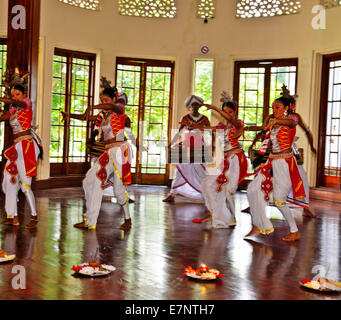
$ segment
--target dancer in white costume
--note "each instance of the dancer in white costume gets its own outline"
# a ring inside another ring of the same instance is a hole
[[[252,163],[255,170],[258,168],[261,163],[265,163],[266,159],[265,155],[270,153],[271,146],[266,150],[268,146],[267,142],[265,138],[268,136],[266,131],[264,131],[268,124],[270,119],[274,119],[274,115],[272,114],[265,120],[264,125],[260,127],[256,126],[245,127],[245,131],[257,131],[262,130],[256,136],[251,145],[249,149],[249,157],[250,155],[250,151],[257,141],[262,141],[262,145],[256,154],[256,156]],[[313,213],[309,210],[309,192],[306,192],[306,196],[303,201],[303,199],[297,200],[293,198],[292,190],[288,196],[288,200],[290,208],[303,208],[303,217],[313,218],[315,217]],[[316,150],[313,144],[313,137],[308,127],[304,122],[302,118],[295,110],[296,103],[292,103],[290,107],[292,111],[291,118],[295,121],[295,125],[299,125],[305,133],[309,143],[311,149],[314,154],[316,154]],[[303,182],[304,188],[305,190],[309,190],[309,184],[308,177],[306,173],[302,164],[298,164],[298,169]],[[299,152],[294,142],[292,148],[295,156],[299,157]],[[283,85],[282,89],[285,94],[289,95],[289,91],[285,85]],[[250,207],[249,207],[241,211],[246,213],[250,213]],[[295,137],[295,141],[297,141],[299,137]]]
[[[212,127],[213,130],[220,129],[224,129],[224,137],[222,142],[224,149],[224,158],[220,166],[220,174],[216,175],[207,175],[203,181],[201,186],[206,205],[209,211],[210,216],[203,219],[201,222],[212,221],[213,228],[227,228],[236,226],[235,211],[235,205],[233,195],[247,174],[247,160],[241,146],[238,141],[243,132],[244,123],[236,118],[238,108],[236,104],[232,101],[231,97],[224,92],[221,101],[223,103],[221,109],[211,105],[204,105],[208,108],[218,112],[222,117],[228,121],[227,127],[221,123],[216,127]],[[197,219],[192,222],[201,223]]]
[[[99,156],[102,155],[105,150],[105,146],[103,142],[103,137],[100,126],[105,116],[105,110],[100,111],[98,115],[91,115],[92,106],[89,106],[83,114],[71,114],[61,111],[62,116],[64,121],[68,118],[84,121],[91,121],[95,122],[91,137],[91,140],[87,142],[87,146],[90,151],[89,151],[91,162],[91,166],[95,164]],[[136,148],[137,146],[136,139],[132,131],[131,126],[131,122],[130,118],[126,114],[125,121],[125,132]],[[118,93],[116,104],[118,106],[123,110],[123,113],[125,113],[125,107],[127,103],[127,97],[125,93]],[[106,188],[103,195],[110,196],[115,196],[113,182],[109,176],[106,186]],[[110,82],[104,77],[101,77],[101,81],[102,83],[101,88],[105,88],[110,86]],[[100,141],[96,143],[96,136],[100,135]],[[129,198],[129,203],[134,203],[135,201]],[[145,150],[142,145],[142,151]],[[132,149],[130,152],[132,153]]]
[[[20,188],[25,195],[31,212],[31,219],[29,224],[24,227],[28,229],[34,228],[38,222],[37,214],[34,195],[31,188],[32,178],[37,175],[37,160],[39,155],[41,155],[41,144],[32,130],[32,120],[33,116],[32,103],[25,93],[25,87],[22,85],[15,85],[11,91],[12,99],[0,98],[0,101],[11,106],[7,112],[3,112],[0,117],[0,121],[4,121],[8,120],[13,131],[14,144],[3,153],[7,161],[5,167],[2,188],[6,196],[5,203],[5,210],[7,214],[7,220],[2,223],[6,225],[19,226],[20,224],[18,219],[17,206],[17,195]]]
[[[86,202],[86,212],[84,216],[83,222],[73,225],[77,228],[95,229],[99,213],[102,200],[103,192],[106,187],[108,177],[112,176],[114,191],[119,203],[123,208],[125,221],[119,229],[128,231],[131,227],[131,221],[128,202],[129,198],[126,188],[126,184],[131,184],[131,173],[130,168],[131,160],[130,147],[124,136],[125,120],[125,115],[121,107],[115,104],[117,97],[117,89],[114,87],[106,87],[103,91],[101,97],[102,104],[91,108],[96,109],[102,109],[105,113],[103,120],[99,125],[103,133],[105,148],[105,152],[99,157],[94,165],[89,169],[83,182],[83,186]]]
[[[258,234],[268,234],[274,231],[273,225],[267,217],[265,211],[266,203],[271,201],[271,196],[277,207],[285,218],[289,226],[290,233],[281,240],[288,241],[295,241],[300,239],[300,235],[293,215],[287,202],[291,189],[293,193],[294,200],[301,200],[305,198],[307,192],[304,188],[303,182],[297,167],[296,159],[293,154],[292,147],[296,131],[296,127],[295,116],[290,115],[290,107],[296,100],[284,92],[283,96],[275,100],[273,104],[274,118],[269,120],[269,128],[270,132],[269,141],[272,145],[272,151],[265,165],[260,166],[259,171],[252,182],[248,186],[247,193],[251,211],[252,217],[253,228],[246,237]]]
[[[178,132],[171,141],[170,148],[176,143],[182,135],[182,141],[177,147],[184,148],[191,150],[194,148],[201,148],[205,146],[205,143],[203,135],[201,131],[210,125],[209,119],[205,116],[199,113],[199,109],[202,105],[204,101],[199,96],[192,95],[186,99],[185,105],[191,112],[182,118]],[[171,190],[167,198],[162,201],[167,202],[174,202],[175,196],[177,194],[193,199],[202,200],[201,185],[202,180],[206,175],[206,168],[204,163],[178,163],[176,167],[174,179],[172,183]]]
[[[128,103],[128,98],[126,94],[122,92],[118,94],[116,105],[120,106],[126,115],[125,127],[124,131],[127,137],[135,147],[137,153],[138,149],[141,152],[147,151],[147,149],[145,149],[143,145],[140,145],[140,149],[139,147],[134,134],[132,130],[131,124],[131,120],[127,115],[125,112],[125,108]],[[104,192],[104,195],[109,196],[115,196],[114,189],[115,188],[111,188],[107,187]],[[101,112],[98,117],[96,123],[95,130],[100,128],[99,127],[99,123],[102,121],[104,113],[102,112]],[[108,179],[108,185],[109,185],[113,186],[113,182],[110,176]],[[129,142],[130,151],[133,156],[133,152],[131,144]],[[129,203],[135,203],[134,199],[129,198]]]

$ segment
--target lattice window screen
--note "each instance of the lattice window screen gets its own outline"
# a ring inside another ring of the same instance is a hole
[[[302,1],[284,0],[238,0],[236,6],[237,6],[236,11],[236,18],[251,18],[264,17],[275,16],[298,13],[302,5]]]
[[[174,18],[176,14],[176,7],[175,0],[118,0],[118,9],[120,14],[123,15],[142,17],[155,18]]]
[[[198,2],[198,16],[201,18],[214,18],[215,14],[215,10],[214,1],[212,0],[197,0]]]
[[[100,10],[100,1],[98,0],[59,0],[59,1],[64,3],[67,4],[90,10],[95,10],[93,11]]]
[[[327,8],[329,8],[339,6],[341,5],[341,0],[320,0],[321,5],[322,5]]]

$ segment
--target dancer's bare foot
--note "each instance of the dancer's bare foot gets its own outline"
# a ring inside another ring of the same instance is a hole
[[[167,202],[172,203],[175,201],[175,196],[170,194],[171,195],[167,195],[169,196],[163,200],[163,202]]]
[[[25,229],[31,229],[35,228],[38,223],[38,217],[36,216],[31,216],[31,220],[25,227]]]
[[[262,233],[261,232],[259,228],[255,226],[254,225],[250,232],[246,235],[243,237],[249,237],[255,235]]]
[[[13,218],[9,219],[7,219],[2,222],[3,225],[13,225]]]
[[[85,221],[83,221],[83,222],[75,224],[74,227],[77,228],[83,229],[87,229],[88,227]]]
[[[13,226],[19,226],[20,225],[19,220],[17,216],[15,216],[13,220]]]
[[[19,220],[17,216],[13,217],[15,218],[10,218],[2,222],[3,225],[11,225],[16,227],[20,225]]]
[[[250,208],[251,207],[249,207],[245,209],[240,212],[247,213],[251,213]]]
[[[316,218],[316,217],[308,208],[304,208],[303,212],[303,216],[305,217],[312,218]]]
[[[284,241],[290,242],[292,241],[296,241],[300,239],[300,234],[297,230],[297,232],[291,233],[281,239]]]
[[[132,226],[131,221],[131,219],[125,219],[125,222],[120,226],[120,230],[124,230],[125,231],[131,229],[131,224]]]
[[[203,222],[208,222],[212,221],[212,216],[210,215],[206,217],[201,220]]]

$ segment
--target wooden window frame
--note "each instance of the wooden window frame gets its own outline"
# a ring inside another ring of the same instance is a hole
[[[123,64],[127,64],[135,66],[141,66],[141,64],[144,66],[141,70],[141,82],[139,96],[139,101],[138,120],[139,118],[138,124],[136,140],[140,142],[140,121],[144,121],[145,103],[145,96],[146,84],[143,79],[146,72],[147,67],[170,67],[172,71],[171,72],[170,92],[169,109],[168,140],[168,145],[171,140],[171,136],[173,112],[173,105],[175,70],[175,62],[168,60],[145,59],[141,58],[117,57],[116,59],[115,72],[115,85],[117,85],[116,81],[117,79],[118,65]],[[145,174],[141,172],[141,166],[140,162],[139,153],[137,153],[136,158],[137,165],[136,168],[136,173],[133,174],[133,183],[151,185],[168,185],[170,180],[169,181],[170,166],[168,163],[166,166],[166,170],[165,174]]]
[[[0,45],[7,45],[8,43],[8,42],[7,38],[0,38]],[[0,82],[2,83],[2,78]],[[5,69],[4,72],[6,71]],[[7,54],[7,51],[6,52]]]
[[[271,84],[271,67],[292,66],[296,66],[296,73],[295,92],[297,92],[297,89],[299,73],[298,72],[299,62],[298,58],[288,58],[284,59],[273,59],[251,60],[245,60],[235,61],[234,68],[233,93],[234,101],[236,101],[238,106],[239,106],[240,77],[240,68],[258,68],[260,67],[265,68],[264,79],[264,95],[263,118],[263,124],[265,119],[269,116],[270,112],[271,104],[270,98]],[[246,190],[248,183],[252,180],[245,179],[240,187],[241,189]]]
[[[72,94],[71,90],[72,80],[72,74],[71,69],[72,63],[70,63],[74,58],[79,59],[85,59],[90,61],[89,72],[89,79],[88,106],[94,104],[95,81],[96,65],[96,54],[70,50],[67,49],[55,48],[54,55],[62,56],[67,58],[67,66],[66,81],[65,110],[63,111],[69,112],[71,107],[71,98]],[[50,176],[52,177],[64,175],[80,175],[85,174],[90,167],[90,163],[87,149],[85,154],[86,162],[68,162],[69,152],[70,128],[67,122],[65,120],[64,125],[63,157],[63,163],[50,163]],[[90,121],[87,124],[87,130],[86,139],[90,138],[91,132]]]
[[[325,140],[327,121],[327,113],[325,107],[328,106],[328,101],[329,79],[329,64],[334,61],[341,60],[341,52],[332,54],[324,55],[322,61],[322,65],[321,88],[320,104],[319,117],[319,134],[318,147],[317,164],[316,187],[323,187],[325,184],[324,172],[325,158],[325,147],[326,145]],[[338,187],[341,189],[341,183]]]
[[[3,155],[3,153],[5,150],[5,146],[10,144],[10,143],[12,139],[12,135],[10,130],[8,121],[6,121],[4,126],[4,130],[2,140],[3,138],[4,147],[1,151],[2,156],[0,162],[0,168],[1,172],[2,172],[4,164],[7,160],[6,159]],[[8,39],[6,38],[0,38],[0,45],[8,45]],[[3,70],[3,73],[7,71],[5,70]],[[6,56],[7,54],[7,49],[6,51]],[[1,78],[1,82],[2,84],[2,80]]]
[[[239,81],[240,77],[240,68],[256,68],[263,67],[265,68],[264,95],[264,100],[265,102],[263,108],[264,109],[263,116],[263,123],[269,114],[270,107],[270,96],[271,74],[271,67],[292,66],[296,66],[296,77],[295,90],[297,93],[298,75],[298,62],[299,64],[298,58],[288,58],[286,59],[275,59],[255,60],[235,61],[234,70],[234,78],[233,95],[234,99],[239,106],[239,95],[240,85]],[[264,64],[270,62],[272,64]]]

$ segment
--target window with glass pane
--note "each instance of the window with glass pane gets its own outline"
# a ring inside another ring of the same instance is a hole
[[[172,91],[174,79],[174,62],[170,61],[118,57],[116,60],[116,86],[120,92],[126,92],[128,99],[128,103],[126,107],[126,113],[132,121],[132,130],[138,142],[138,148],[132,145],[133,150],[132,169],[134,183],[141,184],[152,184],[163,185],[167,182],[169,170],[166,157],[166,148],[170,134],[170,122],[172,107]],[[142,145],[147,151],[142,149]]]
[[[271,107],[274,100],[280,96],[283,84],[287,85],[291,95],[296,95],[297,71],[297,59],[289,59],[285,60],[253,61],[240,61],[235,63],[235,79],[234,96],[238,103],[238,118],[242,120],[246,126],[262,126],[264,121],[272,111]],[[245,152],[247,152],[257,134],[257,131],[245,131],[245,138],[241,138],[240,141]],[[258,148],[260,143],[259,141],[254,148]]]
[[[52,97],[51,126],[50,133],[50,163],[59,162],[63,162],[64,136],[64,132],[65,130],[64,125],[60,111],[66,111],[66,94],[67,96],[66,87],[67,65],[67,58],[62,56],[55,55],[53,62],[53,74]]]
[[[319,130],[318,158],[317,165],[317,178],[316,182],[317,186],[337,189],[341,189],[341,52],[323,56],[322,63],[321,90],[320,110],[319,119],[320,119]]]
[[[329,67],[329,81],[328,100],[327,119],[325,145],[325,157],[324,172],[325,176],[341,178],[341,106],[341,60],[340,60],[330,62]]]
[[[71,98],[70,113],[83,114],[89,105],[89,87],[90,65],[90,60],[72,58],[72,65]],[[87,126],[87,122],[78,120],[71,119],[69,129],[69,145],[68,162],[86,162],[86,148]]]
[[[141,67],[139,66],[118,64],[117,67],[117,77],[116,84],[118,91],[126,93],[128,98],[128,102],[125,109],[127,114],[131,120],[131,125],[133,133],[136,138],[138,137],[138,125],[139,107],[140,95]],[[136,169],[136,163],[137,159],[136,154],[136,147],[133,145],[131,145],[133,149],[132,160],[132,173],[135,173]]]
[[[142,161],[141,172],[147,174],[165,174],[167,162],[165,149],[168,144],[168,133],[169,113],[171,78],[171,68],[165,67],[147,67],[146,80],[146,93],[145,102],[144,125],[144,141],[147,145],[147,152],[142,153]]]
[[[89,106],[93,104],[94,69],[95,67],[95,55],[64,50],[56,49],[53,62],[52,108],[51,113],[50,161],[50,163],[61,164],[84,163],[88,161],[86,146],[86,141],[89,134],[89,125],[84,121],[72,119],[63,123],[60,111],[64,111],[73,114],[83,114]]]
[[[194,87],[194,94],[204,99],[204,102],[209,104],[212,103],[213,87],[213,79],[214,61],[210,60],[196,60],[195,63]],[[211,116],[211,110],[209,110],[204,107],[200,108],[200,113],[205,114],[210,120]]]
[[[263,122],[264,89],[265,72],[265,68],[240,68],[240,86],[238,104],[239,104],[238,117],[240,119],[247,125],[257,126],[261,126]],[[251,131],[245,131],[245,139],[240,140],[243,147],[244,151],[248,150],[252,142],[255,137],[256,133]]]
[[[0,39],[0,92],[1,96],[4,96],[4,90],[5,90],[4,86],[2,82],[4,73],[6,72],[7,64],[6,65],[7,59],[7,50],[6,39]],[[3,150],[4,144],[4,131],[5,126],[4,122],[0,122],[0,150]],[[0,153],[0,162],[2,159],[1,153]]]
[[[297,70],[296,66],[282,66],[280,67],[272,67],[271,70],[271,78],[270,97],[270,101],[271,103],[277,98],[281,95],[282,89],[283,84],[285,84],[289,90],[292,95],[294,95],[296,91],[296,76]]]

